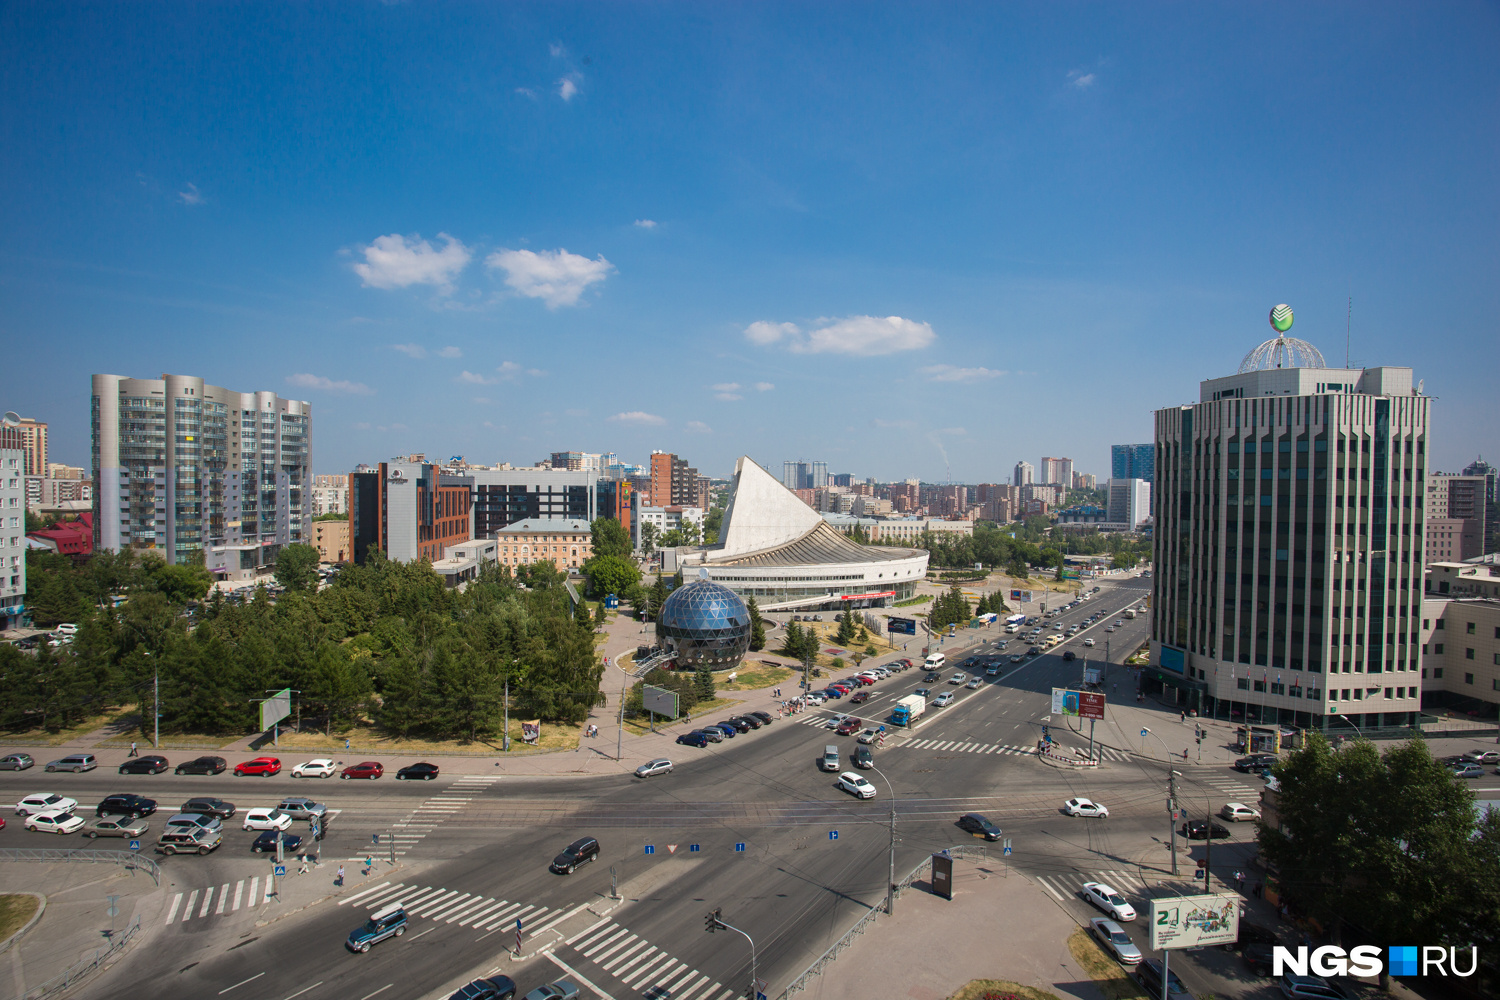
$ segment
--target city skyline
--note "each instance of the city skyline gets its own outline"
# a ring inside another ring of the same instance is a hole
[[[312,465],[328,473],[413,452],[525,465],[563,447],[643,460],[655,449],[688,455],[704,473],[723,479],[741,453],[774,467],[789,454],[817,455],[831,470],[889,481],[1008,482],[1016,460],[1063,454],[1104,481],[1113,443],[1149,439],[1153,410],[1191,401],[1197,377],[1228,374],[1268,332],[1269,307],[1290,302],[1299,335],[1342,364],[1347,322],[1354,363],[1414,366],[1435,405],[1432,468],[1455,471],[1494,448],[1483,373],[1495,366],[1491,163],[1496,19],[1482,8],[1272,8],[1255,15],[1104,10],[1081,26],[1065,12],[884,7],[857,25],[831,11],[769,8],[685,18],[687,8],[532,10],[403,6],[299,12],[299,28],[326,43],[312,63],[266,11],[185,8],[17,9],[6,41],[13,99],[0,118],[7,149],[7,343],[33,345],[47,375],[14,385],[2,406],[50,425],[50,453],[65,464],[88,465],[89,374],[185,374],[268,389],[318,408]],[[142,46],[194,53],[180,65],[133,58]],[[1412,335],[1445,345],[1417,356]]]

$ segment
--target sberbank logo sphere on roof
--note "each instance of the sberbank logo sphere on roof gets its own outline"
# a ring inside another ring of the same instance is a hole
[[[1286,304],[1278,304],[1271,310],[1269,320],[1272,327],[1279,333],[1285,333],[1293,324],[1293,312],[1290,306]]]

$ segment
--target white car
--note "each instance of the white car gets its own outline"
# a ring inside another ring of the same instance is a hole
[[[966,683],[968,679],[966,673],[959,672],[956,673],[950,678],[949,683],[959,685]]]
[[[875,786],[861,776],[852,772],[845,772],[840,774],[838,781],[839,786],[844,790],[862,799],[874,798],[876,794]]]
[[[635,771],[635,775],[642,778],[657,774],[671,773],[673,767],[672,762],[664,758],[653,760],[639,766]]]
[[[278,808],[268,808],[250,809],[245,813],[243,821],[243,829],[247,831],[253,830],[268,831],[285,831],[292,825],[292,817]]]
[[[965,686],[969,689],[977,689],[981,687],[981,682],[980,678],[976,676],[969,681]]]
[[[1009,657],[1009,662],[1013,664],[1023,662],[1024,658],[1022,655],[1014,654]]]
[[[814,692],[805,696],[807,703],[813,705],[820,705],[822,704],[827,700],[823,694]]]
[[[76,808],[78,804],[75,799],[50,792],[39,792],[25,797],[16,804],[15,811],[18,816],[26,816],[34,813],[49,812],[69,812]]]
[[[943,692],[934,699],[934,707],[945,707],[951,704],[955,701],[955,696],[950,692]]]
[[[872,728],[865,728],[859,735],[857,739],[860,744],[873,744],[879,736],[878,730]]]
[[[1243,821],[1260,819],[1261,814],[1258,810],[1237,802],[1230,802],[1221,808],[1219,815],[1223,818],[1232,821]]]
[[[1092,647],[1096,645],[1096,641],[1092,637],[1088,637],[1083,640],[1083,645],[1087,647]]]
[[[58,834],[70,834],[84,826],[84,819],[64,810],[53,810],[30,814],[24,822],[25,829]]]
[[[76,635],[79,629],[78,625],[73,623],[59,623],[53,630],[55,634],[66,636],[71,636]]]
[[[1136,919],[1136,912],[1126,899],[1114,889],[1106,884],[1098,882],[1085,882],[1080,891],[1084,899],[1097,908],[1107,913],[1116,920],[1130,922]]]
[[[1108,809],[1104,805],[1085,798],[1075,798],[1067,801],[1064,805],[1063,810],[1065,814],[1073,816],[1108,818]]]
[[[1133,966],[1139,964],[1143,957],[1138,947],[1132,943],[1121,927],[1115,921],[1105,918],[1091,918],[1090,929],[1106,950],[1110,951],[1122,965]]]
[[[319,758],[300,763],[292,768],[291,776],[295,778],[306,777],[329,778],[336,772],[336,766],[334,760],[327,758]]]

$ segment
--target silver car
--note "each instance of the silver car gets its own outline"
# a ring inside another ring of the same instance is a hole
[[[104,814],[86,822],[82,835],[88,838],[107,837],[117,837],[135,839],[144,835],[149,828],[149,823],[144,819],[112,814]]]
[[[13,753],[0,758],[0,770],[23,770],[34,766],[34,760],[30,755],[23,753]]]
[[[309,820],[315,817],[322,818],[326,813],[327,809],[326,805],[305,797],[295,796],[283,799],[277,808],[290,815],[295,819]]]
[[[653,760],[641,765],[635,769],[635,776],[643,778],[658,774],[670,773],[673,768],[672,762],[664,758]]]

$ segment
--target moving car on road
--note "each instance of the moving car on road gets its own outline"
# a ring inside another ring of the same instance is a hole
[[[320,819],[326,815],[327,806],[303,795],[284,798],[276,808],[295,819],[310,820],[316,817]]]
[[[424,762],[418,762],[406,766],[399,769],[396,774],[396,780],[433,780],[439,775],[440,769],[438,765]]]
[[[955,701],[955,696],[950,692],[944,691],[935,698],[933,703],[935,707],[945,707],[951,704]]]
[[[182,830],[190,831],[203,829],[210,830],[222,830],[223,823],[218,817],[206,814],[194,813],[178,813],[168,818],[165,827],[165,831]]]
[[[275,852],[279,835],[284,854],[293,854],[300,848],[303,839],[301,835],[286,833],[273,830],[268,830],[259,834],[252,844],[252,852],[256,853]]]
[[[177,765],[173,772],[177,775],[193,774],[216,775],[225,771],[227,764],[224,758],[211,755],[205,755]]]
[[[579,866],[597,860],[600,850],[599,842],[593,837],[583,837],[568,845],[553,861],[549,867],[551,871],[561,874],[570,874]]]
[[[579,988],[567,980],[560,980],[553,983],[534,989],[525,995],[524,1000],[575,1000],[579,995]]]
[[[277,808],[252,808],[245,813],[242,824],[242,828],[247,831],[254,830],[286,830],[291,826],[292,820],[291,816]]]
[[[335,762],[329,758],[318,758],[295,765],[290,773],[293,778],[307,777],[326,778],[331,777],[336,771]]]
[[[1132,943],[1119,924],[1112,920],[1103,917],[1090,919],[1090,929],[1096,939],[1124,965],[1133,966],[1141,962],[1143,957],[1138,947]]]
[[[874,767],[874,760],[872,752],[868,746],[858,746],[853,756],[853,762],[856,768],[863,769],[869,769]]]
[[[1231,835],[1226,828],[1216,823],[1211,824],[1206,820],[1191,820],[1183,824],[1178,831],[1188,840],[1209,839],[1226,839]]]
[[[1219,814],[1222,818],[1236,822],[1259,819],[1261,814],[1258,810],[1238,802],[1230,802],[1221,808]]]
[[[366,922],[351,932],[346,942],[346,948],[359,953],[367,953],[372,945],[393,936],[400,936],[405,933],[408,921],[407,915],[399,903],[393,903],[374,912]]]
[[[450,996],[449,1000],[514,1000],[517,990],[516,984],[508,976],[497,975],[487,978],[477,979],[456,991]]]
[[[340,773],[340,779],[358,778],[371,779],[377,779],[383,775],[383,766],[380,762],[367,761],[345,767]]]
[[[110,814],[129,817],[149,816],[157,811],[157,801],[130,793],[116,793],[105,797],[96,805],[95,816]]]
[[[645,778],[653,775],[670,773],[673,768],[672,762],[665,758],[659,758],[641,765],[634,770],[636,777]]]
[[[0,758],[0,770],[24,770],[34,766],[34,760],[29,754],[21,753],[12,753]]]
[[[850,717],[840,722],[834,731],[839,735],[850,735],[855,733],[860,730],[862,723],[859,719]]]
[[[84,836],[91,839],[103,836],[136,839],[142,837],[149,828],[149,822],[138,817],[105,814],[88,821],[83,832]]]
[[[1152,960],[1145,960],[1138,964],[1134,971],[1136,979],[1140,983],[1147,995],[1155,1000],[1162,997],[1162,970],[1159,962]],[[1168,972],[1168,1000],[1193,1000],[1192,996],[1187,990],[1175,972]]]
[[[838,782],[839,787],[861,799],[874,798],[876,794],[875,786],[861,776],[853,772],[844,772],[839,775]]]
[[[235,766],[234,776],[255,775],[266,777],[272,776],[280,772],[281,766],[279,759],[272,757],[259,757]]]
[[[27,816],[23,824],[26,829],[42,832],[61,834],[70,834],[83,827],[85,821],[68,811],[55,810],[33,813]]]
[[[1085,798],[1075,798],[1067,801],[1063,807],[1063,812],[1068,815],[1073,816],[1107,818],[1109,814],[1106,806]]]
[[[957,822],[960,828],[974,836],[982,837],[989,842],[999,840],[1002,834],[1002,829],[981,814],[970,813],[962,815]]]
[[[960,685],[966,683],[968,679],[967,674],[963,672],[957,672],[949,680],[950,684]]]
[[[1256,753],[1237,759],[1233,765],[1234,769],[1243,773],[1248,773],[1261,768],[1274,765],[1278,759],[1275,754],[1263,753]]]
[[[878,730],[873,728],[865,728],[859,735],[857,739],[860,744],[872,744],[878,739],[880,734]]]
[[[1086,647],[1093,647],[1096,645],[1096,641],[1091,637],[1086,637],[1081,643]]]
[[[1137,914],[1133,907],[1121,894],[1106,884],[1099,882],[1085,882],[1079,892],[1087,902],[1106,913],[1116,920],[1130,922],[1136,919]]]
[[[67,756],[51,762],[45,765],[45,770],[49,772],[60,771],[69,771],[77,773],[93,770],[98,766],[95,756],[91,754],[77,754]]]
[[[217,829],[191,828],[178,826],[168,828],[158,840],[157,849],[164,854],[171,855],[186,853],[206,855],[216,848],[222,841],[222,831]]]
[[[77,800],[50,792],[37,792],[23,798],[15,805],[15,811],[18,816],[26,816],[34,813],[63,811],[70,812],[78,806]]]
[[[220,819],[227,819],[235,816],[236,808],[234,804],[220,799],[209,797],[199,797],[190,799],[182,804],[180,814],[199,814]]]

